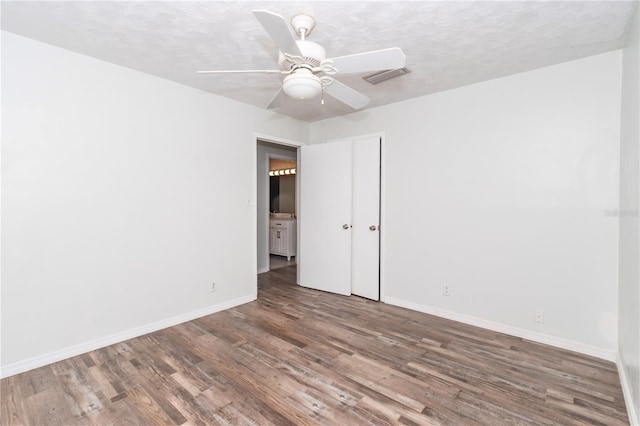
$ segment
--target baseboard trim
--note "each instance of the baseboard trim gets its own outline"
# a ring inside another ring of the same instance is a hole
[[[150,333],[222,311],[228,309],[256,300],[255,295],[250,295],[189,312],[124,331],[96,339],[42,355],[13,363],[0,367],[0,378],[5,378],[11,376],[41,367],[72,357]]]
[[[261,267],[263,268],[258,268],[257,273],[260,274],[265,273],[270,271],[269,267]]]
[[[550,335],[503,324],[430,306],[387,297],[384,301],[385,303],[436,316],[510,335],[553,346],[611,361],[616,362],[617,356],[616,352],[592,346],[579,342]]]
[[[627,376],[623,361],[621,355],[617,355],[616,363],[620,379],[622,389],[629,419],[630,425],[640,425],[639,417],[635,407],[631,389],[630,382]]]

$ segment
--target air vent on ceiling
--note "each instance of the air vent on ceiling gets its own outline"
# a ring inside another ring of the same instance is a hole
[[[398,69],[386,70],[367,76],[363,77],[363,79],[370,83],[375,85],[387,80],[404,75],[410,72],[410,70],[406,68],[402,68]]]

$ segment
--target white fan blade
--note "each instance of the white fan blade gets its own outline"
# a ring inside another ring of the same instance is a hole
[[[328,59],[327,61],[332,61],[335,68],[341,73],[354,73],[404,68],[407,57],[399,47],[391,48],[338,57]]]
[[[324,88],[325,93],[326,93],[354,109],[360,109],[369,103],[369,98],[348,86],[334,79],[333,82]]]
[[[224,74],[245,73],[253,73],[276,74],[287,74],[291,71],[271,70],[205,70],[203,71],[196,71],[196,73],[201,74]]]
[[[254,10],[253,13],[276,44],[281,52],[297,56],[302,56],[295,39],[291,32],[287,23],[282,16],[265,10]]]
[[[283,88],[281,87],[280,89],[272,99],[266,109],[270,109],[275,108],[279,106],[283,103],[285,96]]]

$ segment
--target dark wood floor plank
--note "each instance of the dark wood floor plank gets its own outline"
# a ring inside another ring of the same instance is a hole
[[[259,276],[259,297],[256,301],[2,380],[0,384],[0,424],[5,425],[143,425],[454,425],[626,425],[628,420],[615,364],[603,360],[409,310],[356,297],[345,297],[295,286],[296,266],[281,268]]]
[[[161,425],[165,425],[175,423],[175,419],[171,419],[162,409],[159,404],[159,401],[146,392],[142,386],[138,386],[126,392],[129,403],[134,405],[143,416],[148,424]],[[179,423],[184,423],[185,419],[181,418]]]
[[[51,366],[58,379],[60,389],[65,397],[68,406],[74,417],[74,423],[81,423],[86,419],[86,424],[111,424],[112,420],[108,414],[103,408],[103,402],[96,393],[96,390],[100,390],[99,386],[88,373],[87,364],[83,358],[76,357],[56,363]]]

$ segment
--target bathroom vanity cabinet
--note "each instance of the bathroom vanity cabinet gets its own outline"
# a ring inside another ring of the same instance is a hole
[[[291,257],[296,255],[296,243],[297,239],[296,234],[296,219],[292,218],[287,218],[285,219],[270,219],[270,254],[286,256],[288,261],[292,258]]]

